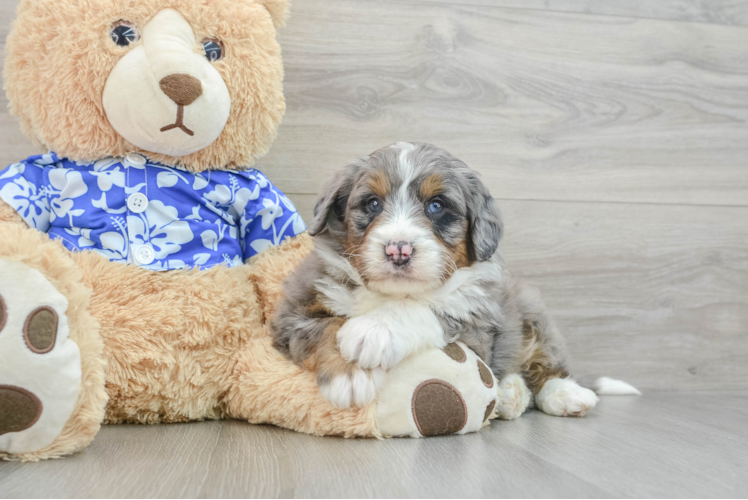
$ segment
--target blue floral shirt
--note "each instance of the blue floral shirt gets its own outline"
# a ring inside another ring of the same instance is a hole
[[[198,174],[148,161],[142,155],[130,154],[125,158],[107,158],[92,163],[69,161],[51,153],[31,157],[0,172],[0,198],[14,208],[30,226],[61,240],[70,251],[93,250],[116,262],[133,263],[151,270],[166,270],[197,266],[205,268],[224,263],[235,267],[266,248],[305,231],[305,225],[291,201],[258,170],[236,171],[208,171]]]

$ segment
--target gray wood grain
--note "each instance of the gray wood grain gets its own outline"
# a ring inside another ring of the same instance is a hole
[[[494,194],[499,198],[738,205],[748,204],[748,83],[748,28],[461,5],[340,0],[333,7],[319,0],[296,3],[289,25],[281,33],[286,69],[286,91],[289,108],[278,139],[263,164],[270,176],[290,193],[315,193],[332,173],[351,159],[398,140],[430,141],[448,149],[484,175]]]
[[[586,14],[592,14],[691,22],[723,24],[728,25],[748,25],[748,3],[744,0],[556,0],[436,0],[440,2],[516,8]],[[430,2],[435,0],[408,0],[409,1]]]
[[[587,381],[603,375],[622,378],[640,388],[664,390],[679,389],[746,388],[748,379],[748,238],[748,209],[740,207],[522,201],[499,199],[505,222],[505,237],[500,246],[509,268],[540,289],[568,344],[575,374]],[[293,198],[302,216],[310,221],[315,197],[308,195]]]
[[[17,120],[9,114],[7,97],[4,92],[0,92],[0,170],[6,166],[39,152],[33,145],[30,140],[21,133]],[[16,0],[0,0],[0,54],[4,54],[6,38],[15,15]],[[0,61],[0,68],[4,68],[4,56]]]
[[[489,497],[494,498],[517,497],[743,497],[748,494],[748,440],[743,426],[748,412],[748,392],[734,392],[648,393],[641,397],[606,397],[586,419],[568,419],[552,417],[532,411],[513,422],[494,421],[490,428],[473,435],[424,439],[350,440],[307,436],[268,426],[254,426],[237,421],[151,426],[106,426],[87,450],[70,458],[36,464],[0,463],[0,497],[64,498],[197,497]]]

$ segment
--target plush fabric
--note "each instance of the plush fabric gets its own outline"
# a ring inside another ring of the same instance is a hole
[[[107,35],[111,23],[120,20],[130,21],[142,27],[156,14],[166,8],[176,9],[193,26],[197,43],[206,37],[215,37],[223,41],[227,55],[213,65],[225,82],[231,101],[229,117],[219,137],[207,147],[185,156],[149,155],[154,161],[196,172],[217,168],[245,169],[268,150],[285,109],[282,91],[283,70],[275,27],[283,23],[287,0],[251,1],[222,0],[200,1],[164,0],[81,0],[61,3],[56,0],[22,0],[17,7],[17,17],[7,40],[4,70],[5,86],[12,114],[18,117],[23,131],[44,151],[56,151],[60,156],[88,162],[111,156],[121,157],[139,149],[116,132],[103,111],[103,91],[108,75],[128,50],[111,42]]]
[[[81,365],[81,354],[77,344],[69,339],[69,327],[67,315],[67,299],[38,271],[27,266],[20,261],[0,260],[0,293],[7,307],[6,335],[0,335],[0,349],[3,353],[2,385],[7,389],[14,389],[16,394],[26,393],[25,401],[38,401],[38,408],[32,425],[24,425],[21,431],[3,433],[0,437],[0,449],[15,454],[32,452],[49,445],[54,441],[71,415],[79,394],[82,376]],[[50,326],[54,326],[53,334],[43,346],[36,346],[33,330],[39,327],[34,324],[41,314],[46,316]],[[12,419],[12,415],[5,416]]]
[[[117,62],[106,81],[102,101],[109,123],[126,140],[150,152],[179,157],[202,150],[211,144],[221,133],[230,115],[231,99],[225,83],[216,68],[218,61],[210,61],[205,53],[195,52],[194,47],[199,42],[190,24],[177,10],[168,8],[157,12],[142,28],[135,27],[142,35],[142,43],[132,42],[133,47]],[[133,105],[148,112],[132,113]],[[160,92],[153,92],[154,82],[159,82]]]
[[[88,445],[100,428],[108,396],[104,386],[105,361],[99,323],[90,310],[91,290],[82,281],[81,271],[60,243],[52,241],[45,235],[29,228],[20,220],[13,215],[14,211],[6,204],[0,200],[0,258],[7,262],[20,263],[40,273],[68,300],[66,316],[69,330],[68,339],[76,344],[80,352],[80,369],[82,376],[78,397],[71,415],[57,438],[50,444],[34,452],[14,454],[13,458],[30,461],[57,457],[77,451]],[[9,325],[5,324],[2,335],[11,335]],[[0,457],[9,458],[8,453],[0,452]]]
[[[379,394],[376,415],[378,429],[384,436],[402,436],[419,437],[436,434],[451,433],[463,434],[480,430],[494,414],[494,408],[501,395],[498,384],[489,369],[486,374],[481,368],[485,366],[475,353],[462,343],[449,344],[442,350],[428,350],[416,354],[390,371],[389,376],[399,382],[385,385]]]

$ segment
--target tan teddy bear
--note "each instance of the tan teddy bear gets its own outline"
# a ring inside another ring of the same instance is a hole
[[[5,83],[13,114],[19,118],[23,130],[45,153],[0,170],[0,457],[27,460],[56,457],[85,448],[103,423],[160,423],[233,417],[255,423],[270,423],[318,435],[366,436],[425,435],[479,430],[497,412],[498,384],[479,375],[472,351],[453,343],[444,351],[422,352],[393,369],[376,405],[338,410],[321,397],[312,373],[286,359],[274,349],[265,325],[281,295],[281,283],[313,246],[292,203],[262,173],[248,166],[269,149],[284,111],[280,49],[275,36],[286,15],[286,0],[77,0],[62,3],[51,0],[22,0],[6,46]],[[523,399],[514,393],[510,405]]]

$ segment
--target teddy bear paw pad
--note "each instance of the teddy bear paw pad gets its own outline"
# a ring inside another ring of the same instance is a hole
[[[408,357],[388,372],[387,381],[377,397],[376,419],[378,429],[384,437],[406,436],[420,437],[450,434],[462,434],[479,431],[493,417],[499,394],[498,383],[490,370],[471,349],[461,342],[447,344],[443,349],[426,349]]]
[[[24,453],[36,451],[52,443],[62,430],[73,411],[79,394],[81,379],[81,361],[78,346],[68,338],[69,330],[66,313],[68,304],[67,299],[39,272],[21,263],[0,259],[0,371],[0,451],[8,453]]]

